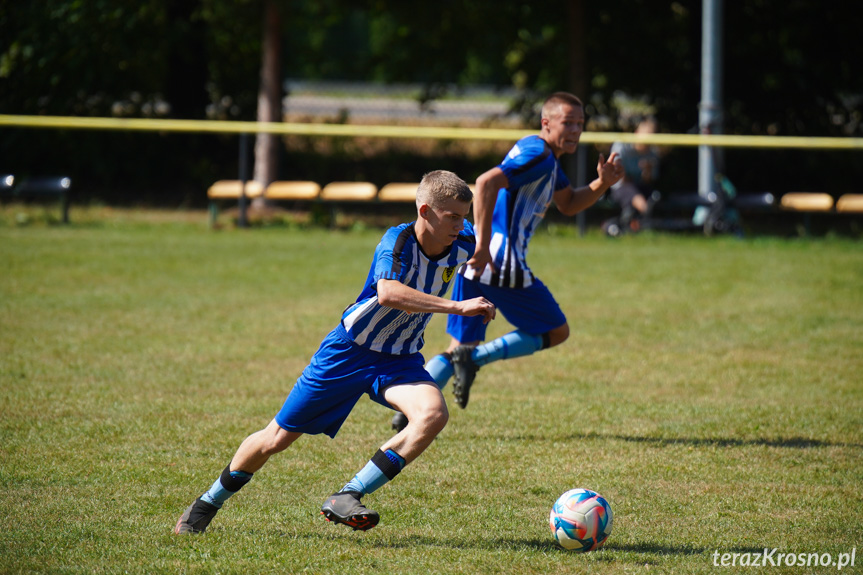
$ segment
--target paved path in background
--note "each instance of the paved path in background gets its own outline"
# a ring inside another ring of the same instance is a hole
[[[461,120],[480,121],[494,119],[517,123],[519,118],[512,116],[506,116],[508,109],[508,102],[482,102],[438,100],[429,102],[423,107],[415,100],[405,99],[334,97],[296,95],[285,98],[285,112],[290,115],[321,116],[339,116],[344,110],[352,118],[391,120],[404,119],[430,119],[444,121],[456,121]]]

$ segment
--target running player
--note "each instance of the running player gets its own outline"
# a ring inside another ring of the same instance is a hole
[[[532,273],[525,260],[529,242],[552,201],[564,215],[573,215],[593,205],[624,173],[616,154],[612,153],[607,162],[601,154],[597,166],[598,177],[584,187],[573,189],[557,161],[561,155],[575,152],[585,125],[584,105],[575,95],[559,91],[547,98],[542,107],[540,134],[528,136],[518,141],[500,164],[484,173],[477,179],[474,210],[477,247],[474,255],[456,278],[452,299],[462,301],[485,296],[517,330],[481,345],[487,331],[484,323],[468,317],[448,316],[447,332],[452,338],[448,351],[431,359],[426,367],[441,389],[454,374],[453,394],[461,409],[467,406],[470,389],[478,369],[490,362],[524,356],[560,344],[569,337],[569,328],[566,318],[548,288]],[[409,414],[395,414],[392,424],[397,429],[410,420]]]
[[[213,486],[190,505],[181,516],[174,529],[175,533],[203,533],[226,500],[240,490],[271,456],[284,450],[303,434],[326,434],[333,438],[364,392],[374,401],[405,413],[412,423],[386,442],[344,487],[327,498],[320,511],[329,520],[364,531],[378,524],[379,515],[361,504],[361,497],[383,486],[426,449],[448,421],[447,408],[441,392],[423,366],[422,348],[424,331],[433,313],[475,316],[484,324],[495,317],[495,307],[482,296],[457,302],[443,298],[458,268],[474,254],[475,240],[472,227],[465,221],[473,196],[468,186],[452,172],[437,171],[426,174],[417,188],[417,221],[388,229],[377,247],[368,277],[358,299],[343,312],[340,324],[326,337],[286,399],[280,411],[265,428],[247,437]]]

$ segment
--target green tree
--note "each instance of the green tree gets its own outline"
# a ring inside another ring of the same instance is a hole
[[[168,15],[161,3],[149,2],[132,5],[109,0],[78,1],[50,0],[36,3],[5,0],[0,15],[0,35],[3,39],[0,49],[0,108],[9,113],[38,114],[106,115],[134,111],[140,113],[140,104],[155,101],[163,92],[169,64],[170,42],[163,41],[168,34]],[[117,103],[126,102],[125,110]]]

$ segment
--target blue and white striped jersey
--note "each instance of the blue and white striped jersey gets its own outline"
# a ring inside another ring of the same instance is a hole
[[[457,271],[474,253],[476,242],[473,227],[465,220],[465,228],[447,251],[432,260],[420,249],[414,230],[414,223],[405,224],[389,229],[376,248],[373,262],[364,287],[356,302],[347,308],[342,315],[342,324],[348,335],[356,344],[375,351],[398,355],[416,353],[424,344],[423,333],[433,314],[429,313],[411,313],[379,305],[375,284],[381,279],[396,280],[416,290],[440,297],[445,295]]]
[[[502,287],[524,288],[532,285],[534,277],[526,262],[529,241],[545,215],[552,200],[553,193],[571,185],[548,144],[536,134],[521,139],[513,147],[499,166],[508,178],[509,186],[498,191],[492,219],[492,235],[490,241],[490,250],[496,271],[492,273],[489,266],[480,274],[466,265],[462,272],[467,279],[478,279],[481,283]]]

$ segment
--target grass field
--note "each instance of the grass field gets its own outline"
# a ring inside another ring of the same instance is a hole
[[[0,414],[0,572],[263,573],[672,573],[751,572],[753,567],[715,567],[723,553],[829,553],[834,559],[857,548],[855,572],[863,561],[863,255],[860,242],[837,240],[738,239],[645,235],[615,241],[554,228],[539,235],[531,246],[532,266],[553,290],[570,321],[572,336],[564,345],[537,355],[482,368],[466,411],[451,402],[451,422],[428,451],[391,483],[365,500],[382,515],[381,525],[365,534],[327,523],[317,514],[324,497],[344,484],[389,436],[390,413],[364,398],[336,438],[306,437],[275,458],[225,507],[204,536],[176,537],[170,532],[181,511],[215,480],[244,436],[268,423],[318,344],[362,286],[380,230],[339,232],[295,228],[207,231],[204,214],[170,217],[113,212],[96,218],[73,213],[73,226],[14,225],[14,218],[0,219]],[[609,500],[615,513],[614,531],[603,550],[582,556],[557,549],[547,526],[549,508],[560,493],[575,486],[596,489]],[[427,335],[426,357],[445,346],[444,318],[435,318]],[[788,567],[781,562],[755,572],[784,573],[834,572],[838,567]],[[505,333],[508,324],[499,319],[490,335]]]

